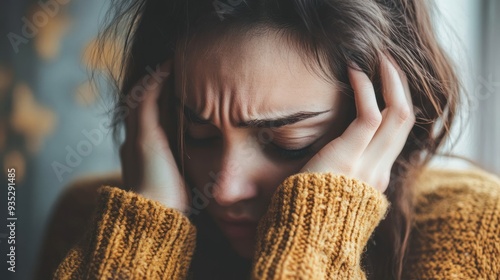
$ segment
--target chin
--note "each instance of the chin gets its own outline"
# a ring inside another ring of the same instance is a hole
[[[229,239],[232,248],[236,253],[237,254],[243,258],[247,259],[251,259],[254,257],[255,251],[255,239],[253,238],[251,239]]]

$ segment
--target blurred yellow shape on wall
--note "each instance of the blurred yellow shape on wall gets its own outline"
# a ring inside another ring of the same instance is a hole
[[[54,17],[49,19],[47,24],[39,29],[39,33],[35,38],[35,48],[38,54],[41,58],[46,60],[53,59],[58,55],[62,39],[69,29],[71,25],[71,21],[70,17],[60,12]]]
[[[11,124],[13,129],[26,137],[28,151],[32,153],[38,152],[41,147],[45,137],[54,131],[56,120],[56,116],[53,111],[37,103],[30,88],[25,83],[21,83],[16,85],[13,92],[13,109],[11,117]]]
[[[13,75],[11,69],[9,69],[4,66],[0,65],[0,100],[2,100],[5,95],[7,90],[11,84],[13,80]]]
[[[25,167],[26,169],[25,159],[21,152],[17,151],[18,150],[14,150],[9,152],[5,155],[3,164],[4,166],[3,171],[4,169],[5,175],[6,177],[7,175],[7,170],[11,168],[15,168],[15,174],[16,186],[20,186],[16,183],[18,183],[22,182],[25,174]]]
[[[98,95],[97,91],[96,90],[92,85],[91,81],[86,81],[79,86],[77,87],[75,97],[77,104],[78,104],[83,107],[87,107],[95,103],[97,99]]]
[[[5,120],[0,118],[0,153],[5,149],[6,139],[7,129],[6,125]]]
[[[122,53],[121,44],[118,40],[114,42],[110,42],[110,39],[102,42],[98,42],[95,38],[94,40],[90,41],[83,53],[82,58],[82,63],[91,70],[99,70],[106,74],[111,74],[115,78],[119,77],[121,66],[121,62],[120,64]]]

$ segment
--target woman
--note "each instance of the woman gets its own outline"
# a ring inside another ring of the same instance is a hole
[[[123,184],[101,187],[95,217],[85,236],[68,254],[55,273],[57,279],[103,278],[226,279],[389,279],[430,278],[461,279],[496,279],[500,277],[499,256],[500,183],[496,177],[480,172],[458,173],[428,170],[424,167],[447,137],[459,104],[459,83],[451,65],[433,33],[426,2],[417,0],[227,1],[115,1],[113,20],[101,36],[101,41],[123,39],[123,71],[115,74],[118,96],[114,124],[125,123],[125,140],[121,148]]]

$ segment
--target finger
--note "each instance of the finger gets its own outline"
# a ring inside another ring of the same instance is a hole
[[[397,138],[394,144],[396,148],[393,152],[389,152],[386,157],[382,160],[381,165],[387,168],[392,168],[392,166],[404,147],[410,133],[413,128],[416,121],[416,117],[414,108],[410,89],[407,77],[405,73],[401,69],[395,60],[391,55],[387,55],[388,60],[389,60],[391,65],[396,69],[401,82],[403,85],[405,96],[408,103],[408,106],[410,113],[409,119],[404,127],[403,125],[402,137]]]
[[[384,53],[383,56],[387,58],[392,66],[395,68],[398,73],[399,77],[404,89],[405,95],[406,98],[409,103],[412,104],[412,100],[411,93],[407,77],[403,70],[400,67],[394,58],[389,54],[385,55]],[[411,110],[413,114],[413,106],[410,106],[410,110]]]
[[[357,156],[361,155],[367,147],[381,122],[381,114],[377,103],[374,89],[372,83],[366,74],[362,72],[349,67],[348,72],[350,82],[354,92],[357,115],[356,119],[353,121],[339,138],[343,140],[343,146],[357,147],[356,151],[349,149],[342,149],[345,150],[349,150]]]
[[[387,108],[389,117],[399,117],[404,123],[410,115],[409,97],[409,89],[403,83],[403,78],[405,83],[407,83],[405,75],[403,74],[404,78],[401,77],[398,70],[385,54],[381,56],[381,67],[382,91],[384,100],[386,104],[386,110]]]
[[[381,125],[368,147],[366,151],[366,157],[373,159],[371,160],[379,159],[378,162],[385,165],[392,164],[400,153],[411,129],[414,123],[414,117],[412,109],[411,96],[404,73],[401,75],[397,68],[388,58],[384,56],[381,62],[381,76],[383,88],[382,90],[386,106],[382,113],[384,117]]]
[[[177,117],[177,109],[178,105],[174,96],[175,85],[172,77],[167,81],[165,83],[158,99],[158,105],[160,113],[160,125],[164,130],[167,135],[174,135],[175,131],[174,129],[175,121]]]
[[[138,105],[137,110],[137,121],[138,125],[137,129],[137,133],[142,136],[157,129],[159,125],[159,113],[158,102],[162,89],[170,75],[171,61],[169,60],[161,65],[158,70],[162,73],[166,73],[162,76],[153,77],[151,76],[147,76],[143,78],[143,84],[142,89],[145,91],[142,98],[143,99]]]
[[[125,97],[125,101],[122,105],[126,108],[125,113],[126,139],[132,142],[138,134],[138,128],[140,127],[139,118],[140,113],[145,101],[153,94],[154,95],[161,90],[161,86],[164,80],[169,77],[172,61],[169,59],[153,70],[157,70],[154,72],[148,71],[149,73],[136,81]]]

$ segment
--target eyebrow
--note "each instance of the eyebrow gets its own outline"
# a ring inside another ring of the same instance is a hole
[[[313,112],[301,111],[287,116],[269,119],[254,119],[246,121],[239,122],[236,127],[243,128],[263,128],[270,127],[277,128],[282,127],[288,125],[294,124],[301,121],[312,118],[317,116],[332,111],[330,110],[324,110],[326,111]],[[201,117],[193,110],[186,105],[184,105],[184,114],[186,118],[195,123],[200,124],[211,124],[210,120],[205,119]],[[176,97],[177,104],[180,105],[181,104],[180,99]]]

